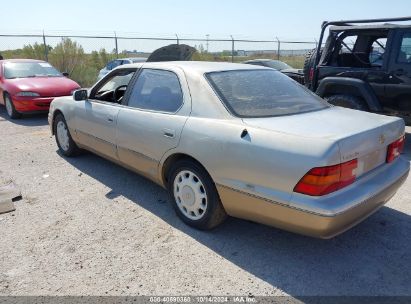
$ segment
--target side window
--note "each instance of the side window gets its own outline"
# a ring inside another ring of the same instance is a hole
[[[95,99],[105,101],[113,101],[114,96],[116,100],[116,102],[119,102],[121,97],[124,95],[127,86],[135,72],[135,70],[127,69],[123,69],[125,70],[120,70],[116,71],[114,75],[113,75],[104,82],[99,87],[95,88],[91,94],[90,99]],[[120,86],[124,88],[122,90],[117,92],[115,97],[113,92]]]
[[[401,46],[398,54],[397,61],[399,63],[411,63],[411,33],[405,33],[402,38]]]
[[[107,63],[106,68],[108,70],[112,70],[113,69],[113,65],[114,61],[111,61]]]
[[[123,61],[119,60],[114,60],[113,62],[112,69],[116,68],[117,66],[121,65],[121,62]]]
[[[170,71],[150,69],[143,69],[136,82],[131,93],[128,103],[128,106],[137,108],[157,111],[174,113],[180,108],[183,103],[183,96],[179,80],[176,74]]]
[[[382,67],[383,63],[384,56],[387,40],[387,38],[377,38],[373,43],[370,50],[369,57],[369,61],[372,66]]]

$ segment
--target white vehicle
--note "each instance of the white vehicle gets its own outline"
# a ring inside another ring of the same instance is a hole
[[[102,78],[112,70],[118,66],[126,64],[137,63],[141,62],[145,62],[147,59],[148,58],[140,57],[133,57],[129,58],[126,58],[116,59],[109,62],[107,64],[103,69],[101,69],[97,78],[97,80],[100,80]]]

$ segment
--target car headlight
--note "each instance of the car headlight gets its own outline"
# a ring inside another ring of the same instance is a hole
[[[18,93],[17,92],[16,96],[29,97],[37,97],[41,95],[39,94],[34,92],[24,91],[23,91]]]

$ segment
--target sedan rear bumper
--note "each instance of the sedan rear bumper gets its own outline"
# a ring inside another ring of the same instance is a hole
[[[407,178],[410,166],[408,161],[400,158],[393,163],[378,169],[367,177],[358,181],[343,191],[338,191],[333,195],[328,195],[321,198],[321,204],[318,203],[318,198],[311,197],[304,195],[294,195],[289,204],[282,204],[268,198],[217,184],[219,194],[227,213],[232,216],[246,219],[302,234],[322,238],[331,238],[349,229],[362,221],[380,208],[392,197]],[[310,200],[314,208],[308,208]],[[326,204],[330,208],[325,208]]]

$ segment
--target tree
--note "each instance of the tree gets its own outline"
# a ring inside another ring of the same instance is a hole
[[[61,42],[57,44],[50,54],[50,60],[56,68],[57,68],[61,71],[67,72],[72,75],[76,68],[80,70],[82,65],[85,61],[85,56],[83,47],[76,42],[71,40],[70,38],[62,38]]]
[[[22,58],[35,59],[45,60],[45,52],[44,45],[36,42],[32,46],[31,44],[25,45],[24,45],[22,49],[21,56]],[[46,47],[48,47],[48,52],[52,49],[51,45]]]
[[[96,51],[92,51],[91,54],[91,60],[92,64],[94,67],[99,68],[101,66],[99,53]]]

